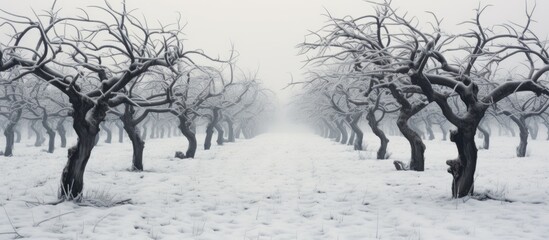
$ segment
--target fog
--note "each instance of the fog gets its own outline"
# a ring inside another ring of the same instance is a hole
[[[187,48],[203,49],[207,53],[213,55],[227,56],[233,44],[239,54],[238,61],[239,68],[247,72],[259,71],[259,78],[271,89],[277,93],[282,103],[287,102],[292,90],[282,90],[291,80],[300,81],[303,73],[304,56],[299,56],[296,46],[304,40],[304,36],[311,31],[317,30],[328,20],[324,15],[329,13],[334,16],[359,16],[372,13],[372,5],[367,2],[359,0],[341,0],[337,1],[319,0],[302,0],[298,1],[284,0],[275,1],[237,0],[208,0],[196,1],[184,0],[180,1],[164,0],[147,1],[141,0],[127,0],[128,9],[136,9],[137,16],[144,15],[150,23],[157,21],[168,23],[174,22],[180,13],[183,21],[186,22]],[[466,29],[471,26],[457,24],[474,17],[474,9],[479,6],[479,2],[475,0],[454,1],[448,0],[435,1],[427,0],[408,1],[404,0],[394,0],[393,4],[403,11],[408,11],[410,16],[417,16],[419,22],[427,22],[433,19],[426,11],[435,12],[440,18],[444,18],[443,29],[449,32],[460,29]],[[520,0],[504,1],[491,0],[481,2],[482,5],[492,5],[481,19],[487,25],[503,23],[510,21],[522,24],[525,20],[525,1]],[[40,1],[22,0],[18,1],[0,0],[4,10],[20,13],[32,13],[31,8],[37,11],[50,8],[53,1]],[[541,24],[549,21],[549,15],[545,14],[549,7],[549,1],[538,1],[534,18],[538,21],[532,27],[541,37],[546,37],[549,31]],[[80,14],[77,8],[92,5],[102,5],[104,1],[90,0],[77,1],[57,0],[57,6],[62,8],[62,14]],[[119,5],[121,0],[109,1],[114,6]],[[528,1],[530,9],[534,5],[535,1]]]

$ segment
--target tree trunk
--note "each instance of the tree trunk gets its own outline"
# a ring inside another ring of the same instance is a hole
[[[217,132],[217,139],[216,141],[218,145],[223,145],[224,141],[224,131],[222,127],[218,124],[217,123],[214,127]]]
[[[118,141],[119,143],[123,143],[124,139],[124,127],[123,123],[117,121],[116,124],[116,125],[118,128],[118,137],[119,137]]]
[[[165,128],[166,127],[162,126],[158,128],[160,128],[160,136],[159,136],[162,140],[164,138],[165,132]]]
[[[480,126],[479,124],[478,130],[482,133],[483,137],[483,149],[489,149],[490,143],[490,134],[488,130],[481,124]]]
[[[141,137],[144,142],[147,138],[148,129],[147,125],[148,121],[146,121],[143,125],[143,131]]]
[[[208,124],[206,130],[206,136],[204,144],[204,148],[205,150],[209,150],[211,146],[211,142],[213,135],[214,129],[217,124],[219,117],[219,109],[215,108],[214,110],[213,108],[213,115],[211,120]]]
[[[47,152],[49,153],[53,153],[55,148],[55,132],[51,127],[48,122],[48,118],[46,113],[44,111],[41,123],[45,129],[49,139],[48,144],[48,148]]]
[[[537,121],[533,120],[535,121],[531,121],[529,125],[528,123],[527,125],[531,138],[534,140],[536,140],[538,135],[539,130],[539,126],[537,122]]]
[[[387,159],[387,149],[388,143],[389,141],[384,133],[379,127],[379,123],[377,120],[373,111],[370,111],[367,115],[367,119],[370,126],[373,132],[380,140],[380,146],[377,153],[377,159]]]
[[[353,145],[355,141],[355,134],[356,136],[355,130],[354,132],[351,128],[351,135],[348,141],[347,145]]]
[[[156,128],[153,123],[151,127],[151,132],[149,137],[150,139],[154,139],[156,136],[156,132],[155,134]]]
[[[410,145],[411,149],[411,154],[410,163],[408,169],[415,171],[424,171],[424,164],[425,160],[424,158],[425,146],[420,135],[411,128],[408,123],[409,119],[416,113],[420,111],[423,107],[419,109],[414,109],[415,111],[411,109],[406,109],[402,107],[397,120],[397,125],[400,131],[403,135],[408,141]],[[404,166],[398,162],[395,162],[395,166],[397,166],[397,170],[403,170]]]
[[[20,143],[21,141],[22,136],[21,138],[21,136],[22,134],[19,128],[17,127],[14,128],[15,138],[15,143]]]
[[[66,134],[66,130],[64,126],[65,118],[63,118],[58,121],[56,129],[60,137],[61,141],[61,148],[66,148],[67,143]]]
[[[37,121],[33,121],[31,125],[31,128],[33,132],[34,132],[36,137],[35,140],[34,146],[36,147],[40,147],[45,141],[44,137],[43,137],[42,133],[36,126]]]
[[[176,157],[181,158],[194,158],[197,148],[197,141],[196,137],[195,132],[192,131],[190,125],[191,127],[192,123],[188,121],[186,117],[180,114],[179,119],[180,122],[178,128],[188,141],[188,145],[186,153],[183,155],[181,152],[180,154],[176,153]]]
[[[143,162],[143,154],[145,143],[141,138],[141,134],[137,126],[133,121],[131,114],[128,118],[123,120],[124,125],[124,129],[129,138],[132,143],[133,155],[132,160],[132,164],[131,171],[144,171]]]
[[[22,109],[20,109],[16,111],[11,113],[9,117],[9,121],[4,131],[4,134],[6,138],[6,143],[5,147],[4,156],[9,157],[13,156],[14,141],[15,135],[15,130],[16,126],[20,119],[22,114]]]
[[[109,126],[104,122],[101,123],[101,128],[106,131],[107,136],[105,141],[103,142],[108,143],[110,144],[112,141],[112,132]]]
[[[229,118],[226,118],[227,125],[228,131],[228,142],[235,142],[234,125],[233,121]]]
[[[445,141],[447,140],[448,129],[444,126],[444,123],[440,123],[442,124],[439,124],[442,134],[442,140]]]
[[[108,107],[106,103],[92,103],[76,98],[70,98],[73,110],[73,127],[78,137],[78,140],[76,145],[68,149],[68,160],[63,170],[61,180],[61,185],[59,193],[59,197],[69,200],[75,199],[80,201],[83,188],[83,180],[85,168],[95,145],[95,141],[96,137],[99,132],[99,125],[105,118]]]
[[[341,138],[340,143],[343,144],[347,144],[348,134],[344,125],[344,121],[343,119],[338,122],[339,121],[336,121],[337,127],[339,130],[341,134]]]
[[[510,117],[517,125],[519,129],[520,142],[519,145],[516,149],[517,158],[518,157],[524,157],[526,156],[528,137],[529,133],[528,132],[528,127],[526,126],[525,119],[522,117],[510,116]]]
[[[243,124],[241,123],[242,124],[238,124],[235,130],[235,138],[238,139],[239,139],[242,131],[241,125]],[[548,139],[549,141],[549,136]],[[548,131],[549,133],[549,130]]]
[[[458,159],[452,160],[448,160],[447,163],[449,166],[448,172],[453,175],[452,194],[454,198],[460,198],[472,194],[474,189],[474,174],[476,169],[477,155],[478,150],[475,143],[475,136],[478,123],[472,122],[458,126],[458,129],[450,132],[450,140],[455,143],[458,151]]]
[[[422,120],[424,121],[425,127],[428,134],[428,140],[434,140],[435,138],[435,136],[431,125],[433,124],[428,120],[426,119]]]
[[[363,133],[359,126],[358,127],[358,123],[362,115],[362,113],[358,113],[352,116],[347,116],[346,120],[347,120],[352,129],[355,134],[354,150],[363,150]]]

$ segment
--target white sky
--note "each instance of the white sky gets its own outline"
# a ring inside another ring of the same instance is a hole
[[[302,42],[308,30],[318,30],[327,19],[322,15],[327,8],[333,16],[349,15],[358,16],[371,13],[371,5],[361,0],[219,0],[127,0],[128,9],[138,8],[147,18],[150,23],[157,19],[163,22],[173,22],[177,17],[177,12],[181,12],[183,19],[187,21],[186,33],[188,37],[187,48],[200,48],[213,55],[227,55],[232,42],[240,54],[238,64],[241,68],[253,71],[259,68],[259,76],[267,86],[277,92],[283,99],[290,94],[280,91],[290,80],[291,73],[297,82],[301,79],[303,57],[297,56],[298,50],[294,47]],[[456,29],[456,24],[474,17],[473,9],[480,3],[476,0],[393,0],[394,7],[409,11],[410,15],[418,16],[421,22],[431,20],[424,11],[433,11],[440,17],[444,17],[443,27],[447,30]],[[483,18],[485,24],[502,23],[511,20],[524,23],[525,0],[485,0],[481,3],[495,5],[488,10]],[[52,1],[40,0],[0,0],[0,5],[4,10],[29,14],[31,9],[40,10],[49,8]],[[538,0],[535,19],[539,22],[534,25],[541,37],[547,37],[549,31],[541,26],[549,24],[549,0]],[[103,1],[93,0],[58,0],[58,6],[62,7],[64,14],[76,13],[76,7],[83,7],[94,4],[103,4]],[[110,0],[114,6],[119,4],[121,0]],[[534,1],[528,1],[533,5]]]

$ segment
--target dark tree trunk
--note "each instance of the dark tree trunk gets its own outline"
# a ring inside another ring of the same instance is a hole
[[[107,136],[104,142],[110,144],[112,141],[112,132],[109,126],[104,122],[101,123],[101,128],[106,131]]]
[[[144,142],[147,138],[148,129],[147,125],[148,123],[148,119],[143,125],[143,131],[141,137]]]
[[[133,118],[131,113],[129,116],[123,116],[124,119],[122,120],[124,125],[124,129],[129,138],[132,143],[133,155],[132,160],[132,164],[131,171],[144,171],[143,162],[143,154],[145,143],[141,138],[141,134],[138,128],[136,123],[134,123]]]
[[[151,139],[155,139],[156,135],[156,128],[153,123],[151,127],[151,132],[149,138]]]
[[[351,129],[351,135],[348,141],[347,145],[353,145],[355,141],[355,135],[356,135],[355,131]]]
[[[336,134],[336,130],[334,128],[331,124],[332,123],[330,123],[324,119],[323,120],[323,121],[326,127],[328,128],[329,132],[329,138],[330,138],[334,139],[338,137],[338,134]]]
[[[549,122],[544,122],[544,124],[547,130],[547,136],[546,140],[548,140],[549,142]]]
[[[22,114],[22,109],[20,109],[16,111],[11,113],[8,120],[9,120],[8,124],[4,130],[4,134],[6,138],[6,143],[5,147],[4,156],[9,157],[13,156],[13,151],[15,139],[15,130],[16,126],[20,119]]]
[[[176,152],[176,157],[181,158],[194,158],[197,148],[197,141],[196,137],[195,132],[192,131],[191,128],[192,123],[188,121],[186,117],[182,115],[178,116],[180,122],[178,128],[188,141],[188,145],[186,153],[184,155],[180,152]]]
[[[235,130],[235,138],[239,139],[242,131],[242,123],[240,124],[238,124]],[[548,139],[549,141],[549,136]],[[549,133],[549,130],[548,131]]]
[[[105,118],[108,107],[106,103],[91,103],[81,99],[71,98],[71,100],[73,111],[73,127],[78,137],[78,140],[76,145],[68,149],[68,161],[62,173],[61,181],[61,185],[59,193],[59,197],[69,200],[75,199],[79,200],[81,196],[83,188],[83,180],[85,168],[95,145],[95,141],[96,137],[99,132],[99,125]]]
[[[222,127],[218,124],[217,123],[214,127],[217,132],[217,139],[216,141],[218,145],[223,145],[224,141],[224,131]]]
[[[448,130],[449,132],[448,127],[447,129],[444,125],[444,123],[440,123],[442,124],[439,124],[442,134],[442,140],[445,141],[447,140]]]
[[[428,140],[434,140],[435,138],[435,136],[432,128],[432,124],[429,120],[425,119],[422,121],[424,121],[425,127],[428,134]]]
[[[235,142],[234,124],[230,118],[226,118],[227,125],[228,133],[228,142]]]
[[[425,146],[420,135],[411,128],[408,123],[410,118],[426,106],[427,105],[416,105],[413,109],[411,108],[401,107],[401,109],[397,121],[397,125],[400,131],[403,135],[408,141],[410,145],[411,149],[411,154],[410,163],[408,169],[415,171],[424,171],[424,165],[425,159],[424,158]],[[404,168],[403,164],[399,164],[399,162],[394,162],[398,170],[403,170]]]
[[[362,115],[362,113],[358,113],[351,116],[347,116],[346,120],[347,120],[352,129],[353,132],[355,133],[354,150],[363,150],[363,133],[359,126],[358,127],[358,123]]]
[[[41,125],[45,128],[49,139],[48,144],[48,148],[47,152],[49,153],[53,153],[55,149],[55,138],[56,134],[52,127],[49,125],[48,120],[47,114],[44,112],[41,123],[43,124]]]
[[[118,128],[118,137],[119,137],[118,141],[119,143],[123,143],[124,139],[124,126],[122,122],[118,122],[117,120],[116,125]]]
[[[515,138],[516,134],[514,130],[511,126],[508,125],[510,124],[504,124],[504,126],[510,133],[513,138],[514,136]]]
[[[490,143],[490,134],[488,130],[481,124],[480,124],[478,128],[478,130],[482,133],[483,137],[483,149],[489,149]]]
[[[158,128],[160,128],[159,134],[161,135],[159,136],[162,140],[164,138],[165,132],[165,128],[166,127],[162,126]]]
[[[519,129],[520,142],[516,149],[517,158],[518,157],[525,157],[526,155],[528,138],[529,132],[528,133],[528,128],[526,125],[525,119],[522,117],[518,117],[511,115],[510,117],[517,125]]]
[[[174,130],[173,135],[174,137],[178,136],[178,127],[176,127],[178,126],[174,127],[173,132]]]
[[[14,128],[15,138],[15,143],[20,143],[21,141],[22,136],[21,138],[21,136],[22,134],[19,128],[17,127]]]
[[[342,131],[341,133],[338,127],[338,124],[336,120],[333,121],[334,124],[331,124],[331,125],[336,127],[332,127],[334,132],[335,138],[335,142],[340,142],[340,141],[342,137]]]
[[[385,159],[388,157],[387,154],[387,148],[389,141],[384,133],[379,127],[379,122],[376,118],[375,113],[371,111],[366,115],[369,125],[373,132],[380,140],[380,146],[377,153],[377,159]]]
[[[417,124],[412,124],[408,126],[415,131],[422,139],[425,139],[425,133],[419,128],[418,128]]]
[[[31,125],[31,128],[33,132],[34,132],[36,137],[35,140],[34,146],[36,147],[40,147],[45,141],[45,140],[42,133],[36,126],[37,121],[33,121]]]
[[[167,136],[167,138],[171,138],[172,130],[170,125],[167,126],[167,132],[166,130]]]
[[[61,148],[66,148],[67,143],[66,134],[66,130],[64,125],[65,119],[66,118],[63,118],[58,121],[56,129],[60,137],[61,143]]]
[[[206,128],[206,136],[204,144],[204,148],[205,150],[209,150],[211,146],[211,142],[213,135],[215,126],[217,125],[219,118],[219,113],[220,109],[216,108],[214,108],[213,111],[212,118],[208,124]]]
[[[341,133],[341,137],[340,142],[342,144],[347,144],[348,134],[344,125],[344,121],[343,119],[339,121],[336,121],[337,127],[338,128],[340,133]]]
[[[464,124],[455,131],[451,131],[450,136],[451,141],[455,143],[458,150],[458,159],[454,160],[448,160],[447,163],[449,166],[448,172],[453,175],[452,194],[454,198],[460,198],[472,194],[474,189],[474,175],[476,168],[477,156],[478,150],[475,143],[475,136],[478,123],[474,122]]]
[[[527,125],[531,138],[534,140],[536,140],[538,135],[539,130],[539,126],[537,122],[538,121],[531,121],[529,125],[528,123]]]

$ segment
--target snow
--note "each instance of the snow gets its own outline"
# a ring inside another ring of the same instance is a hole
[[[522,159],[514,157],[517,138],[493,137],[491,150],[480,150],[475,191],[492,195],[512,202],[490,200],[482,201],[470,198],[456,200],[451,198],[451,177],[446,171],[445,161],[457,155],[452,143],[438,140],[426,141],[426,172],[395,172],[392,159],[407,161],[409,152],[408,143],[402,137],[390,137],[389,149],[391,160],[373,160],[378,143],[371,133],[366,134],[367,151],[355,152],[350,147],[304,132],[263,134],[252,140],[240,140],[220,146],[214,145],[210,151],[198,150],[196,159],[173,159],[174,152],[186,149],[184,138],[150,139],[146,141],[144,160],[145,172],[138,173],[128,171],[131,161],[131,145],[127,143],[99,144],[94,151],[88,165],[85,177],[85,191],[88,198],[131,199],[131,203],[112,207],[89,207],[67,202],[58,205],[28,204],[28,202],[51,202],[56,200],[60,174],[66,159],[66,150],[57,148],[54,154],[46,154],[42,148],[31,147],[32,140],[16,145],[14,158],[1,157],[0,198],[0,233],[13,231],[6,212],[20,235],[32,239],[549,239],[549,160],[546,156],[547,140],[529,141],[530,156]],[[16,235],[0,234],[0,239],[11,239]]]

